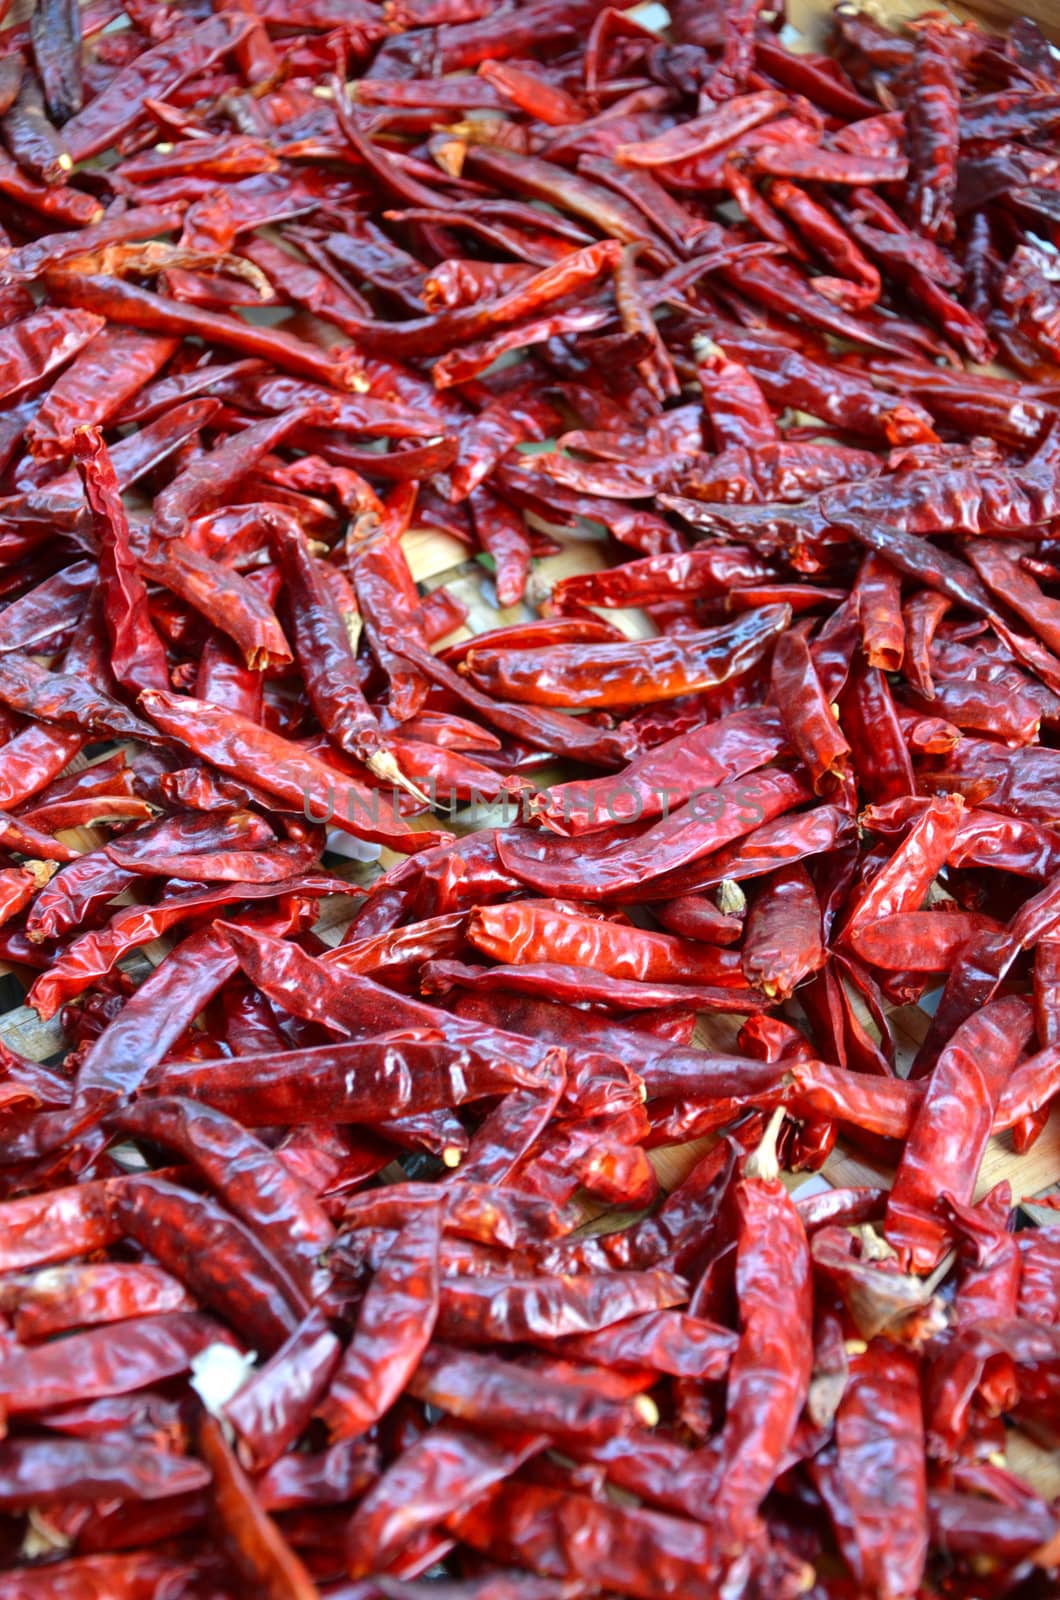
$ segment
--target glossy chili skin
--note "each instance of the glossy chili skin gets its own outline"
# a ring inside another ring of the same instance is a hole
[[[486,1435],[456,1422],[444,1421],[408,1446],[367,1493],[349,1521],[345,1536],[347,1567],[355,1579],[390,1564],[421,1530],[470,1506],[543,1448],[548,1436],[531,1427],[521,1431],[495,1426]]]
[[[705,1011],[752,1011],[760,1004],[756,996],[736,979],[733,960],[728,973],[719,974],[723,981],[713,985],[661,983],[595,975],[585,969],[557,962],[534,962],[490,968],[474,967],[463,963],[440,960],[428,963],[423,972],[423,986],[430,994],[446,994],[453,986],[485,990],[509,989],[528,994],[548,994],[570,1001],[584,999],[609,1008],[635,1010],[694,1005]]]
[[[243,1464],[258,1472],[271,1466],[309,1426],[314,1409],[329,1385],[342,1354],[340,1341],[329,1325],[327,1317],[317,1306],[311,1309],[283,1345],[225,1407],[225,1418],[238,1436],[238,1453]]]
[[[472,1181],[501,1184],[510,1179],[544,1133],[559,1103],[565,1087],[565,1071],[557,1067],[540,1089],[524,1089],[507,1096],[484,1120],[469,1143],[466,1159],[461,1163],[464,1174]]]
[[[933,435],[930,415],[922,405],[899,402],[864,383],[856,374],[831,371],[809,355],[750,333],[724,333],[720,342],[727,355],[741,362],[762,388],[768,399],[774,401],[782,395],[785,401],[811,409],[818,407],[818,414],[854,434],[882,438],[892,444],[916,443]]]
[[[364,830],[366,838],[378,833],[383,839],[406,839],[414,847],[427,848],[438,840],[429,833],[413,834],[395,814],[391,823],[384,807],[374,806],[367,791],[355,779],[345,778],[316,757],[304,753],[288,741],[242,718],[236,720],[231,713],[222,718],[207,702],[197,702],[197,711],[188,697],[179,698],[159,691],[141,698],[155,723],[234,777],[246,776],[252,782],[263,784],[288,804],[354,833]]]
[[[210,924],[181,943],[139,989],[114,1026],[101,1036],[96,1049],[86,1056],[77,1078],[78,1093],[89,1099],[98,1091],[101,1095],[127,1094],[138,1086],[147,1070],[164,1055],[208,998],[218,991],[230,973],[230,945]],[[265,927],[289,927],[298,914],[282,910],[278,913],[266,912],[261,920]]]
[[[274,360],[281,369],[317,381],[332,383],[339,389],[350,387],[346,373],[315,348],[283,330],[255,327],[223,312],[210,312],[151,295],[120,279],[89,275],[82,277],[66,272],[52,284],[52,292],[57,300],[89,317],[162,334],[198,334],[246,354]]]
[[[830,794],[843,786],[850,749],[833,715],[821,685],[807,643],[797,634],[789,631],[778,644],[773,657],[771,686],[788,740],[794,745],[812,776],[817,793]]]
[[[734,966],[723,952],[699,949],[669,936],[621,926],[602,918],[580,917],[557,904],[516,902],[506,907],[476,909],[468,921],[468,938],[472,944],[497,961],[530,962],[541,960],[597,968],[616,977],[696,983],[724,982]]]
[[[514,1086],[539,1087],[540,1072],[523,1069],[494,1052],[458,1041],[398,1034],[257,1057],[243,1056],[226,1064],[171,1063],[155,1084],[167,1092],[194,1092],[216,1108],[260,1127],[291,1119],[298,1111],[326,1121],[374,1124],[411,1111],[414,1106],[427,1111],[487,1096]],[[269,1075],[267,1085],[261,1082],[262,1073]]]
[[[316,1588],[303,1564],[258,1502],[252,1486],[227,1442],[220,1421],[204,1414],[199,1427],[199,1448],[212,1474],[216,1511],[224,1542],[231,1554],[233,1564],[244,1580],[262,1588],[263,1592],[276,1595],[285,1593],[300,1600],[311,1600]]]
[[[273,1249],[287,1270],[307,1295],[315,1299],[327,1277],[320,1272],[320,1258],[334,1239],[334,1229],[313,1195],[270,1150],[246,1130],[209,1106],[185,1099],[164,1097],[142,1101],[122,1114],[119,1122],[125,1132],[172,1149],[198,1169],[207,1182],[256,1235]]]
[[[105,1248],[118,1234],[110,1211],[108,1180],[97,1180],[8,1201],[4,1205],[4,1251],[0,1259],[5,1273],[41,1266]]]
[[[282,441],[291,429],[317,418],[319,409],[327,417],[328,407],[296,406],[277,417],[258,422],[220,442],[206,455],[198,457],[176,475],[154,502],[151,522],[152,532],[164,540],[178,537],[189,520],[211,509],[235,489],[266,453]]]
[[[659,815],[666,816],[701,788],[707,788],[724,777],[735,778],[767,762],[783,748],[784,734],[779,720],[768,707],[751,713],[737,712],[690,734],[668,740],[635,759],[613,776],[551,786],[539,815],[556,832],[573,835],[595,831],[621,822],[647,820]]]
[[[417,592],[402,549],[394,537],[384,537],[354,551],[350,565],[351,577],[373,646],[390,682],[389,706],[395,719],[401,722],[411,719],[422,707],[427,695],[427,683],[410,658],[414,647],[426,648],[425,624]]]
[[[70,1266],[64,1270],[47,1269],[12,1283],[6,1297],[18,1338],[29,1343],[54,1333],[105,1322],[122,1321],[131,1316],[195,1309],[195,1302],[177,1281],[160,1268],[132,1263],[101,1263]]]
[[[274,898],[279,883],[292,894],[312,894],[333,888],[340,880],[318,877],[288,877],[288,868],[297,864],[282,856],[276,873],[263,872],[264,882],[256,884],[234,882],[173,896],[163,908],[135,906],[117,911],[103,929],[89,931],[73,941],[31,990],[31,1001],[42,1017],[48,1017],[79,993],[104,976],[125,953],[161,936],[184,920],[235,904]],[[175,870],[184,870],[191,881],[202,871],[223,878],[230,863],[222,857],[209,855],[195,860],[195,868],[175,866]]]
[[[743,1539],[753,1530],[758,1507],[780,1455],[795,1426],[809,1380],[811,1356],[809,1252],[802,1223],[779,1180],[745,1176],[736,1187],[738,1223],[736,1281],[741,1311],[740,1343],[734,1353],[729,1378],[730,1391],[742,1401],[731,1409],[722,1442],[722,1471],[717,1493],[718,1510],[727,1540]],[[779,1258],[786,1262],[782,1284],[773,1275]],[[777,1317],[777,1295],[783,1295],[784,1315]]]
[[[548,652],[548,661],[514,655],[502,660],[478,649],[469,653],[464,669],[481,688],[511,699],[549,706],[586,707],[672,698],[699,689],[709,688],[750,669],[760,658],[772,636],[782,630],[790,619],[785,607],[767,607],[719,630],[717,634],[691,635],[686,642],[662,640],[639,646],[558,646]]]
[[[861,896],[846,925],[846,937],[853,937],[858,929],[869,924],[880,916],[907,909],[917,909],[954,843],[962,817],[963,807],[958,797],[934,802],[916,822],[894,854]]]
[[[345,623],[316,565],[298,525],[292,520],[284,520],[276,525],[273,541],[284,575],[293,614],[294,646],[302,662],[309,691],[315,698],[318,717],[339,746],[355,756],[370,757],[383,742],[378,723],[362,692]]]
[[[920,1270],[931,1269],[945,1238],[945,1230],[928,1215],[939,1192],[951,1192],[957,1200],[967,1201],[989,1132],[998,1095],[1030,1034],[1034,1021],[1026,1004],[1014,996],[989,1005],[957,1031],[937,1063],[928,1084],[924,1104],[911,1131],[888,1205],[887,1234],[894,1246]]]
[[[797,803],[805,791],[799,780],[778,769],[769,767],[751,775],[700,791],[668,817],[638,832],[616,827],[600,833],[594,840],[541,840],[511,833],[497,841],[501,862],[527,884],[543,893],[601,899],[644,885],[647,879],[665,880]]]
[[[747,920],[741,959],[742,968],[747,980],[771,996],[787,996],[805,979],[824,964],[825,956],[821,926],[821,911],[816,891],[805,867],[796,865],[772,876],[757,893]]]
[[[0,661],[0,698],[15,711],[77,729],[86,734],[144,739],[147,727],[140,718],[104,691],[70,673],[47,670],[26,655],[10,651]],[[153,742],[148,734],[145,742]]]
[[[333,1439],[361,1436],[401,1391],[431,1338],[439,1308],[440,1283],[438,1257],[442,1209],[437,1205],[411,1217],[398,1236],[381,1270],[375,1275],[361,1305],[354,1334],[338,1366],[320,1411]]]
[[[0,1495],[6,1507],[17,1511],[33,1493],[60,1494],[72,1500],[91,1499],[119,1487],[123,1497],[146,1500],[193,1491],[208,1482],[208,1474],[200,1462],[186,1461],[146,1446],[130,1450],[120,1443],[18,1440],[5,1442],[0,1458]]]
[[[679,1588],[693,1600],[704,1600],[715,1590],[722,1559],[711,1530],[663,1513],[638,1509],[627,1510],[559,1489],[511,1481],[467,1511],[449,1520],[464,1541],[496,1558],[524,1561],[531,1552],[535,1568],[554,1577],[610,1581],[634,1595],[649,1597],[659,1581]]]
[[[294,1307],[301,1309],[299,1291],[250,1230],[235,1220],[217,1203],[156,1178],[133,1179],[113,1198],[116,1220],[124,1233],[178,1272],[204,1303],[214,1306],[225,1319],[248,1330],[266,1348],[274,1348],[294,1329]]]
[[[108,1326],[73,1334],[59,1343],[42,1345],[14,1353],[5,1363],[4,1404],[10,1415],[33,1413],[50,1407],[77,1404],[92,1398],[123,1394],[188,1370],[192,1357],[223,1335],[219,1324],[201,1312],[183,1312],[129,1319],[118,1334]]]

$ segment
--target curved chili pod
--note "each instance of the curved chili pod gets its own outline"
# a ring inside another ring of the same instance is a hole
[[[309,1299],[315,1299],[329,1280],[320,1260],[335,1238],[334,1228],[313,1195],[271,1150],[240,1125],[210,1106],[176,1096],[141,1101],[120,1114],[118,1122],[125,1133],[175,1149],[200,1172],[223,1202],[268,1246]]]
[[[415,831],[402,822],[395,807],[380,802],[378,791],[371,792],[324,761],[301,750],[296,744],[230,711],[224,712],[208,703],[160,691],[147,691],[139,697],[143,709],[162,732],[176,739],[212,765],[231,776],[263,788],[297,812],[362,837],[401,847],[408,853],[433,846],[445,836],[437,832]]]
[[[61,1340],[6,1354],[0,1379],[0,1400],[9,1416],[24,1415],[133,1391],[188,1371],[194,1358],[211,1343],[229,1341],[230,1336],[210,1317],[198,1312],[177,1312],[127,1320],[119,1328],[103,1327],[69,1335]]]
[[[306,1569],[258,1502],[252,1485],[244,1473],[226,1441],[220,1422],[204,1414],[199,1424],[199,1447],[212,1475],[213,1503],[221,1526],[223,1542],[242,1578],[276,1600],[316,1600],[317,1590]]]
[[[342,1353],[340,1341],[329,1326],[327,1317],[318,1307],[313,1307],[287,1340],[261,1368],[257,1370],[224,1407],[224,1418],[237,1433],[239,1457],[251,1471],[263,1471],[281,1457],[309,1424],[315,1408],[331,1382]]]
[[[209,1473],[202,1463],[144,1445],[62,1439],[8,1439],[0,1442],[0,1504],[7,1510],[21,1510],[40,1499],[62,1496],[67,1501],[95,1500],[112,1495],[125,1499],[146,1501],[192,1492],[209,1482]]]
[[[440,1204],[413,1215],[397,1237],[381,1269],[374,1276],[360,1308],[353,1337],[341,1359],[319,1412],[335,1440],[362,1435],[391,1406],[419,1361],[431,1337],[438,1314],[440,1281],[438,1255],[441,1233],[442,1211]]]
[[[296,1310],[305,1310],[304,1299],[271,1254],[265,1250],[250,1231],[215,1202],[156,1177],[131,1178],[111,1198],[115,1220],[125,1234],[156,1257],[200,1298],[254,1343],[272,1351],[294,1331]]]

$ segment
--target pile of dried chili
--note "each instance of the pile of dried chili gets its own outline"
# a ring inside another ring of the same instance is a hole
[[[0,30],[0,947],[55,1053],[0,1051],[0,1600],[577,1600],[598,1595],[650,1600],[1044,1600],[1060,1592],[1060,1518],[1046,1469],[1060,1442],[1060,1226],[1027,1227],[1020,1190],[980,1177],[992,1137],[1031,1149],[1060,1088],[1060,56],[1029,20],[998,36],[935,12],[894,26],[840,3],[824,54],[791,49],[781,4],[696,0],[622,10],[595,0],[40,0]],[[838,1139],[877,1183],[801,1192],[789,1177],[825,1167]],[[417,582],[423,534],[455,551],[451,571]],[[924,1003],[914,1061],[891,1019]]]

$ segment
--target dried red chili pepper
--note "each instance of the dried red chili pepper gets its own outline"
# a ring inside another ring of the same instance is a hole
[[[251,355],[271,359],[281,370],[341,389],[354,388],[354,374],[348,366],[328,358],[324,352],[282,329],[254,325],[224,313],[205,311],[143,290],[120,279],[69,270],[73,263],[66,261],[62,272],[53,272],[49,280],[50,293],[60,305],[81,313],[79,325],[89,338],[105,321],[161,334],[194,335]]]
[[[667,818],[634,835],[612,827],[592,841],[542,838],[513,831],[500,835],[497,842],[501,863],[524,882],[546,894],[593,899],[620,896],[624,891],[642,888],[648,878],[661,882],[716,850],[798,803],[807,792],[798,779],[776,768],[766,767],[748,777],[694,790],[690,799]],[[665,889],[657,897],[670,898]]]
[[[508,906],[479,908],[472,913],[467,926],[468,941],[498,962],[513,961],[518,963],[542,961],[595,968],[617,977],[696,984],[726,981],[737,965],[721,951],[686,945],[671,936],[652,933],[596,917],[582,917],[562,906],[540,902],[516,902]]]
[[[851,946],[868,963],[888,971],[949,972],[956,956],[974,935],[984,931],[998,931],[998,925],[983,913],[954,911],[950,914],[941,909],[936,911],[897,913],[885,916],[851,934]]]
[[[245,20],[227,15],[206,20],[200,25],[141,54],[111,81],[107,89],[65,124],[65,137],[73,159],[81,161],[105,148],[134,122],[143,98],[149,94],[162,100],[187,78],[204,70],[234,46],[248,29]]]
[[[557,1578],[607,1583],[627,1593],[649,1600],[662,1581],[694,1600],[706,1600],[716,1589],[725,1562],[712,1529],[659,1512],[624,1508],[560,1489],[510,1480],[465,1512],[450,1516],[448,1523],[464,1542],[498,1560],[508,1560]]]
[[[731,1331],[679,1312],[666,1311],[647,1314],[590,1334],[577,1335],[563,1344],[563,1353],[570,1358],[594,1361],[617,1367],[649,1368],[678,1377],[710,1381],[720,1377],[727,1369],[738,1339]]]
[[[826,795],[842,789],[846,778],[850,748],[840,729],[818,678],[808,645],[798,633],[789,631],[779,640],[773,656],[771,687],[788,740],[799,754],[811,775],[817,793]]]
[[[395,1459],[357,1507],[346,1530],[346,1561],[351,1576],[355,1578],[389,1567],[418,1533],[467,1508],[546,1446],[547,1436],[533,1428],[520,1432],[495,1426],[485,1435],[456,1423],[443,1422],[412,1443]]]
[[[901,1255],[921,1271],[930,1270],[944,1246],[946,1230],[931,1214],[937,1195],[944,1190],[966,1204],[971,1195],[1001,1089],[1031,1033],[1033,1020],[1026,1003],[1014,997],[988,1005],[954,1034],[935,1066],[921,1109],[910,1133],[887,1207],[887,1237]],[[941,1133],[937,1106],[948,1106],[944,1138]]]
[[[43,861],[30,861],[21,866],[0,870],[0,923],[6,922],[14,917],[29,904],[37,890],[45,885],[54,873],[54,865]]]
[[[43,1600],[74,1600],[77,1596],[105,1593],[117,1600],[157,1600],[195,1578],[194,1564],[168,1557],[137,1551],[129,1554],[108,1554],[79,1556],[49,1564],[47,1570],[27,1577],[25,1569],[0,1579],[0,1595],[7,1586],[10,1592],[3,1600],[18,1600],[28,1592]]]
[[[427,685],[412,663],[403,658],[402,652],[411,644],[426,644],[422,614],[414,584],[404,556],[395,539],[387,537],[354,551],[351,572],[357,596],[374,649],[390,680],[390,710],[399,721],[406,721],[420,710],[426,695]]]
[[[512,1429],[545,1434],[562,1442],[581,1437],[594,1439],[625,1431],[650,1414],[650,1405],[626,1404],[587,1391],[584,1387],[530,1371],[513,1362],[437,1346],[426,1354],[413,1376],[410,1387],[417,1397],[464,1421],[493,1429]]]
[[[146,588],[137,566],[111,460],[97,429],[79,426],[73,437],[73,445],[94,527],[99,553],[99,578],[103,599],[104,615],[111,644],[111,667],[118,682],[134,696],[146,688],[168,690],[169,681],[164,648],[150,619]]]
[[[25,176],[22,170],[4,154],[0,153],[0,192],[46,219],[75,226],[91,225],[103,217],[103,207],[91,196],[61,183],[39,183]],[[45,153],[55,158],[55,168],[62,173],[54,146]],[[35,147],[40,146],[34,130],[30,137]],[[8,121],[15,115],[13,110],[4,121]],[[23,304],[21,298],[16,303],[21,310]],[[68,155],[60,146],[59,154]]]
[[[150,690],[141,696],[141,704],[157,727],[230,776],[260,785],[290,807],[317,821],[334,822],[336,828],[392,844],[399,840],[411,849],[426,849],[438,842],[439,834],[409,830],[395,812],[388,819],[385,806],[378,806],[367,789],[289,741],[230,712],[223,713],[206,702]]]
[[[740,1341],[730,1366],[728,1416],[721,1443],[721,1473],[714,1503],[725,1540],[740,1541],[752,1532],[759,1504],[771,1485],[804,1401],[811,1367],[811,1295],[809,1252],[801,1220],[778,1178],[769,1136],[735,1188],[739,1220],[736,1273],[741,1319]],[[775,1262],[784,1260],[784,1279],[776,1278]],[[778,1317],[778,1298],[783,1294],[784,1312]]]
[[[0,397],[9,400],[76,355],[103,327],[103,319],[88,312],[63,313],[49,308],[42,308],[11,324],[0,341]]]
[[[711,985],[672,984],[624,979],[607,975],[590,976],[591,970],[554,962],[541,962],[488,968],[476,967],[457,962],[435,960],[425,965],[421,981],[427,993],[446,993],[454,985],[489,991],[511,989],[518,993],[548,995],[570,1001],[584,1000],[616,1009],[640,1010],[676,1006],[694,1006],[706,1012],[720,1011],[751,1012],[761,1004],[759,997],[729,976],[730,982]]]
[[[399,776],[387,760],[378,723],[364,696],[355,670],[353,653],[343,618],[314,562],[298,524],[291,518],[274,524],[273,545],[277,553],[294,610],[294,640],[309,692],[313,697],[319,719],[341,749],[362,758],[382,776]]]
[[[92,683],[67,672],[49,671],[21,652],[12,651],[0,656],[0,697],[7,705],[25,715],[71,725],[86,734],[100,734],[154,742],[143,720]]]
[[[195,1309],[195,1303],[176,1279],[159,1268],[145,1264],[100,1262],[59,1268],[51,1267],[29,1277],[6,1282],[1,1295],[19,1339],[27,1344],[54,1334],[99,1323],[124,1321],[129,1317]]]
[[[200,1420],[199,1443],[204,1459],[212,1475],[212,1493],[225,1544],[242,1579],[258,1586],[267,1594],[289,1596],[291,1600],[312,1600],[317,1591],[306,1569],[261,1507],[247,1478],[226,1441],[221,1425],[215,1418],[204,1415]]]
[[[243,1056],[228,1062],[172,1062],[151,1085],[170,1094],[193,1094],[248,1126],[266,1126],[303,1119],[375,1124],[422,1109],[430,1111],[489,1096],[514,1087],[541,1087],[540,1072],[504,1059],[502,1052],[460,1039],[446,1039],[428,1030],[413,1030],[262,1056]]]
[[[80,110],[82,105],[81,16],[66,0],[46,0],[36,8],[29,22],[34,62],[47,103],[49,113],[58,124],[63,123]]]
[[[340,1360],[341,1346],[322,1311],[315,1306],[271,1359],[248,1380],[225,1406],[224,1417],[238,1435],[238,1452],[244,1464],[256,1472],[268,1467],[281,1456],[308,1426],[317,1402],[322,1398]]]
[[[893,444],[916,443],[933,438],[930,415],[920,404],[896,403],[895,397],[877,391],[852,371],[830,368],[813,358],[812,352],[804,352],[754,331],[720,333],[718,342],[731,358],[740,361],[754,377],[771,403],[792,403],[854,433],[882,438]]]
[[[1011,1188],[1007,1182],[1002,1182],[974,1206],[963,1205],[951,1196],[943,1202],[947,1216],[958,1235],[962,1269],[956,1300],[959,1323],[966,1324],[995,1317],[1004,1318],[1018,1315],[1021,1273],[1020,1251],[1015,1235],[1009,1232],[1012,1204]]]
[[[448,1183],[443,1227],[445,1232],[513,1249],[527,1235],[557,1236],[567,1232],[574,1219],[566,1219],[546,1201],[514,1191],[503,1192],[462,1181]],[[352,1199],[344,1210],[344,1222],[354,1227],[373,1226],[400,1227],[413,1210],[429,1209],[439,1199],[432,1185],[392,1184],[382,1191],[369,1191]]]
[[[929,26],[918,33],[913,69],[913,85],[909,118],[910,147],[914,173],[909,205],[920,231],[930,238],[950,239],[954,229],[952,206],[957,183],[958,127],[960,89],[957,67],[947,31]]]
[[[294,1330],[294,1309],[304,1310],[301,1294],[280,1263],[258,1241],[255,1235],[216,1203],[155,1177],[132,1178],[112,1196],[115,1218],[124,1233],[157,1258],[192,1288],[197,1296],[265,1349],[274,1349]]]
[[[540,815],[557,832],[576,835],[623,823],[669,815],[671,809],[724,779],[735,779],[772,759],[783,749],[783,731],[778,718],[768,707],[748,713],[739,712],[667,741],[634,760],[614,776],[550,787]]]
[[[816,891],[804,867],[796,865],[772,876],[757,893],[746,921],[741,960],[742,969],[748,980],[772,998],[788,996],[804,979],[824,965],[825,957],[821,926],[821,912]]]
[[[553,1339],[594,1330],[643,1312],[681,1303],[686,1297],[685,1285],[671,1273],[650,1270],[643,1273],[572,1275],[562,1278],[540,1278],[523,1281],[507,1279],[499,1286],[486,1280],[450,1280],[442,1284],[438,1329],[443,1338],[472,1343]]]
[[[306,423],[319,420],[321,410],[327,416],[328,407],[295,406],[276,417],[252,424],[219,443],[206,456],[196,456],[154,500],[151,524],[152,533],[165,541],[178,537],[188,521],[212,509],[238,486],[270,451],[294,429]]]
[[[334,1439],[356,1437],[366,1432],[399,1394],[429,1343],[439,1311],[440,1286],[438,1260],[442,1213],[440,1203],[412,1216],[399,1234],[380,1271],[376,1273],[361,1304],[353,1337],[340,1361],[319,1412]]]
[[[173,1097],[142,1101],[122,1113],[118,1121],[124,1132],[174,1150],[198,1170],[218,1195],[272,1251],[309,1298],[315,1299],[327,1282],[327,1273],[320,1266],[321,1257],[334,1240],[334,1230],[315,1198],[277,1156],[246,1130],[207,1105]]]
[[[502,1083],[541,1086],[563,1059],[547,1042],[535,1043],[518,1035],[453,1018],[426,1003],[393,993],[368,979],[307,955],[297,946],[249,928],[245,918],[240,925],[228,924],[225,931],[250,979],[284,1009],[367,1045],[370,1059],[374,1040],[396,1026],[412,1048],[423,1047],[456,1060],[463,1049],[479,1058],[485,1075],[483,1086],[498,1074]],[[462,1094],[469,1085],[454,1079],[454,1085]]]
[[[482,1123],[469,1143],[466,1158],[460,1163],[463,1179],[481,1183],[502,1184],[510,1178],[546,1129],[556,1110],[565,1087],[565,1072],[554,1066],[543,1088],[516,1091],[504,1098]]]
[[[37,458],[68,457],[75,440],[75,430],[86,425],[102,426],[163,367],[177,349],[177,340],[120,329],[104,331],[91,341],[53,385],[27,431],[27,440]]]
[[[837,1480],[853,1521],[853,1543],[858,1555],[860,1581],[883,1592],[915,1592],[924,1571],[928,1541],[923,1425],[917,1360],[909,1351],[876,1340],[867,1350],[852,1357],[849,1378],[836,1416]],[[888,1501],[882,1516],[881,1489]]]
[[[127,1320],[119,1328],[105,1327],[72,1334],[62,1340],[12,1352],[5,1357],[1,1392],[6,1413],[12,1416],[30,1414],[59,1406],[77,1404],[93,1398],[127,1393],[188,1371],[193,1357],[212,1343],[230,1339],[217,1322],[202,1313],[176,1312]]]
[[[95,1499],[118,1491],[123,1499],[147,1500],[195,1491],[210,1480],[204,1464],[142,1445],[131,1448],[122,1443],[22,1439],[5,1441],[0,1447],[0,1501],[6,1509],[19,1510],[39,1499],[60,1495],[67,1500]]]
[[[922,1091],[919,1084],[892,1077],[869,1077],[865,1074],[851,1074],[840,1068],[818,1061],[800,1062],[791,1068],[794,1082],[792,1104],[796,1109],[821,1112],[868,1132],[891,1138],[906,1139],[922,1103]]]
[[[256,1498],[265,1511],[275,1512],[309,1506],[350,1503],[371,1487],[378,1474],[378,1451],[375,1445],[362,1441],[342,1441],[321,1452],[302,1452],[283,1455],[254,1481]]]
[[[3,1246],[0,1260],[4,1273],[43,1265],[102,1250],[119,1235],[109,1207],[110,1180],[97,1180],[8,1201],[3,1204]]]

